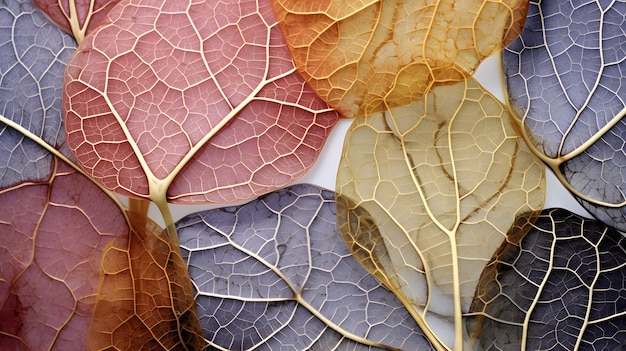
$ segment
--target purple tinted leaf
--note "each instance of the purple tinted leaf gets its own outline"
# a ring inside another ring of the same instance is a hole
[[[19,0],[1,2],[0,11],[0,114],[17,123],[56,148],[60,148],[67,155],[71,154],[64,147],[65,136],[62,121],[61,97],[65,65],[77,45],[70,36],[48,21],[40,11],[30,2]],[[26,180],[42,180],[47,177],[52,159],[45,150],[36,147],[21,134],[0,124],[0,186],[8,186]]]
[[[520,229],[529,225],[524,218],[509,233],[507,240],[498,250],[483,272],[470,313],[474,316],[470,328],[478,337],[483,349],[494,350],[575,350],[616,350],[626,343],[626,240],[619,232],[596,221],[584,218],[563,209],[548,209],[543,212],[525,236]]]
[[[187,262],[192,280],[197,291],[196,305],[208,343],[227,349],[296,350],[347,350],[396,349],[411,350],[432,348],[401,302],[370,275],[354,260],[337,231],[334,197],[333,193],[313,186],[300,184],[267,195],[241,206],[224,208],[189,215],[177,223],[184,258]]]
[[[31,140],[25,137],[17,131],[0,122],[0,187],[8,187],[28,180],[33,181],[42,181],[46,179],[51,169],[52,156],[44,149]]]
[[[621,230],[626,230],[625,208],[626,200],[626,155],[624,151],[624,136],[626,132],[626,122],[621,119],[626,113],[626,76],[623,72],[626,68],[626,19],[626,2],[588,1],[535,1],[530,4],[527,20],[521,36],[507,48],[503,56],[510,102],[521,118],[529,145],[557,174],[561,181],[573,192],[584,207],[600,220]]]

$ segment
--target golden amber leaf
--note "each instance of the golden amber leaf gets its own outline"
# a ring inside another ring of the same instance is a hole
[[[304,2],[299,0],[274,0],[274,9],[298,70],[320,96],[349,118],[386,110],[385,103],[390,107],[406,105],[425,94],[435,81],[463,80],[466,72],[472,74],[483,59],[501,49],[519,35],[525,19],[528,3],[524,0],[471,0],[465,1],[443,0],[436,1],[392,0],[352,0]]]
[[[148,221],[138,230],[132,230],[129,237],[119,238],[112,242],[103,254],[101,269],[100,284],[89,335],[89,350],[138,350],[142,349],[157,350],[204,350],[205,343],[194,305],[194,295],[187,267],[183,261],[178,247],[173,247],[169,242],[166,233],[152,221]],[[133,228],[141,226],[133,223]]]
[[[462,315],[468,308],[482,269],[502,241],[518,214],[539,212],[543,206],[545,190],[544,167],[523,145],[509,123],[509,110],[472,79],[453,84],[439,84],[421,99],[412,104],[355,120],[346,138],[337,181],[337,214],[341,233],[356,258],[400,297],[425,332],[434,334],[427,318],[448,318],[455,323],[455,341],[440,341],[440,349],[453,342],[456,349],[462,349]]]

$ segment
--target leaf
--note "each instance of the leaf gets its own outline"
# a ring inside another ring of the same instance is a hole
[[[71,37],[47,21],[40,11],[28,2],[15,0],[3,3],[0,7],[0,81],[0,114],[22,126],[65,154],[71,155],[65,144],[65,137],[61,115],[61,82],[65,68],[65,63],[73,52],[76,45]],[[0,126],[0,187],[7,187],[28,179],[47,181],[52,161],[52,157],[42,149],[37,147],[14,130]]]
[[[33,2],[47,14],[60,27],[74,36],[79,43],[84,39],[85,35],[92,31],[106,18],[107,12],[120,0],[33,0]]]
[[[623,136],[626,131],[626,123],[621,119],[626,113],[626,106],[623,97],[626,93],[623,74],[626,64],[623,59],[626,48],[625,20],[626,4],[622,2],[603,3],[598,1],[572,2],[539,1],[531,3],[526,24],[520,38],[512,43],[503,54],[504,65],[510,102],[519,116],[522,131],[533,152],[537,153],[557,175],[563,184],[575,195],[584,208],[606,224],[626,231],[625,209],[626,201],[626,156],[623,150]]]
[[[622,235],[617,231],[598,222],[581,217],[563,209],[547,209],[542,212],[530,231],[520,232],[520,228],[529,226],[524,217],[520,219],[482,274],[471,309],[474,321],[470,329],[478,333],[483,350],[545,350],[552,349],[575,350],[621,350],[626,342],[626,333],[623,327],[626,322],[626,289],[623,284],[626,279],[626,244]]]
[[[98,285],[98,275],[102,252],[107,244],[115,238],[128,234],[128,225],[117,204],[89,180],[58,159],[53,157],[46,179],[42,181],[27,181],[17,185],[0,188],[0,350],[47,350],[51,349],[84,350],[88,347],[86,337],[93,311]]]
[[[146,223],[146,213],[128,215],[114,196],[74,169],[63,155],[35,135],[0,114],[0,121],[9,124],[4,129],[18,132],[35,147],[45,148],[55,156],[45,179],[26,180],[0,190],[0,349],[22,350],[59,349],[79,350],[115,347],[120,350],[151,348],[161,345],[165,349],[200,350],[204,348],[199,322],[193,306],[193,294],[188,273],[180,255],[164,238],[166,234],[152,222]],[[0,142],[12,134],[1,134]],[[145,333],[137,334],[143,323]],[[129,254],[123,257],[125,248]]]
[[[303,175],[316,159],[332,126],[337,122],[338,115],[316,97],[296,72],[269,5],[263,1],[239,1],[203,2],[151,0],[123,0],[109,12],[110,22],[87,37],[69,63],[65,80],[64,106],[69,145],[82,167],[107,188],[124,195],[147,198],[157,202],[167,199],[177,203],[211,202],[223,203],[247,199],[283,186]]]
[[[500,50],[518,35],[523,25],[528,3],[522,0],[487,1],[481,0],[456,1],[452,0],[427,1],[401,0],[392,1],[368,0],[318,1],[274,0],[274,8],[299,72],[323,99],[347,117],[357,117],[408,104],[426,94],[434,82],[465,79],[465,73],[472,74],[484,58]]]
[[[189,274],[183,261],[178,247],[173,247],[168,241],[167,234],[152,221],[146,223],[142,230],[132,230],[130,236],[118,238],[109,245],[103,255],[99,289],[89,336],[90,340],[90,350],[138,350],[142,349],[159,350],[204,350],[205,343],[194,305],[193,293]]]
[[[353,259],[337,232],[333,193],[310,185],[300,184],[268,194],[239,207],[227,207],[189,215],[177,223],[184,256],[197,292],[196,303],[207,341],[220,349],[237,350],[261,349],[316,350],[370,350],[375,349],[398,350],[430,350],[431,346],[400,302]]]
[[[445,349],[443,343],[454,344],[455,349],[462,349],[461,313],[468,310],[480,273],[514,221],[516,215],[540,210],[543,206],[545,186],[543,165],[524,148],[508,122],[509,111],[474,80],[470,79],[456,84],[438,85],[422,99],[410,105],[371,115],[354,121],[347,134],[337,177],[337,211],[340,231],[356,259],[399,296],[426,332],[431,332],[433,323],[441,319],[454,319],[455,341],[438,340],[438,349]]]

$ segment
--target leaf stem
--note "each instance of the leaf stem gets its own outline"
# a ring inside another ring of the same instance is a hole
[[[145,228],[147,222],[149,206],[150,206],[150,201],[148,200],[136,198],[129,198],[128,206],[129,216],[131,223],[135,230],[139,231]]]
[[[170,242],[173,247],[179,247],[180,245],[177,232],[175,225],[169,206],[165,197],[163,197],[157,201],[153,200],[153,201],[159,210],[161,214],[165,224],[165,228],[169,238]]]

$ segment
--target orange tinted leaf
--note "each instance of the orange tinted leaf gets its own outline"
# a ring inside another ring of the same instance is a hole
[[[25,182],[0,190],[0,350],[46,350],[50,349],[83,350],[87,348],[87,334],[98,286],[98,275],[102,253],[110,239],[128,234],[128,225],[117,204],[89,180],[55,157],[49,178],[41,182]]]
[[[120,350],[137,350],[141,349],[160,350],[203,350],[205,345],[199,321],[194,308],[194,296],[189,275],[178,248],[174,248],[169,244],[166,233],[150,220],[142,230],[132,230],[130,236],[117,239],[108,246],[103,257],[100,287],[89,337],[91,350],[115,349]]]
[[[251,198],[281,187],[302,176],[315,161],[338,114],[319,99],[296,72],[269,3],[265,1],[205,1],[124,0],[108,13],[110,21],[86,38],[69,64],[66,72],[64,101],[67,142],[83,168],[107,188],[126,195],[159,201],[166,197],[173,202],[229,202]]]
[[[298,0],[274,0],[274,8],[298,69],[321,97],[348,117],[361,116],[396,106],[405,105],[424,95],[434,81],[461,80],[465,73],[473,73],[481,61],[513,40],[521,31],[526,16],[527,0],[478,0],[462,1],[446,0],[432,1],[398,0],[394,1],[354,0],[305,2]]]

